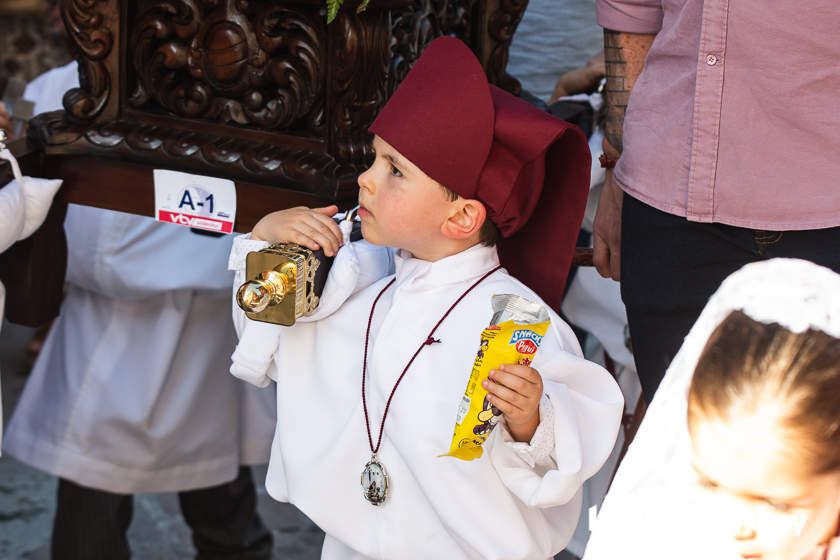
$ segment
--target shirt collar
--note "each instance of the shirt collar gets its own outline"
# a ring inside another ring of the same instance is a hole
[[[480,276],[499,265],[499,257],[495,247],[489,247],[479,243],[463,251],[436,261],[427,261],[415,258],[409,251],[399,250],[395,256],[396,284],[400,286],[414,285],[418,287],[436,286],[459,283],[476,278]]]

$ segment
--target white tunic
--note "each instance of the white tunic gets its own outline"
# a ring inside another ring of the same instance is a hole
[[[497,271],[469,294],[434,334],[442,342],[427,347],[420,353],[400,385],[391,404],[378,457],[390,475],[391,491],[387,503],[376,508],[363,499],[359,476],[370,454],[361,398],[362,351],[372,301],[393,275],[385,276],[383,250],[362,242],[344,245],[335,261],[317,314],[289,329],[245,320],[237,311],[242,338],[234,356],[233,372],[261,385],[269,375],[276,382],[278,419],[266,484],[273,498],[294,503],[327,533],[322,558],[451,559],[546,558],[565,548],[579,517],[581,483],[597,471],[613,448],[622,408],[622,397],[613,379],[601,367],[581,359],[579,345],[567,325],[552,311],[552,324],[532,365],[543,375],[549,411],[530,445],[512,442],[504,429],[496,430],[485,444],[484,457],[470,462],[439,456],[449,450],[456,413],[468,379],[481,332],[491,319],[490,297],[496,293],[514,293],[533,300],[539,296],[503,271]],[[398,375],[429,331],[464,290],[499,263],[495,248],[476,247],[433,263],[396,255],[396,282],[379,300],[372,328],[368,362],[368,402],[373,440],[377,438],[385,403]],[[240,237],[234,243],[230,266],[241,273],[246,252],[262,245]],[[535,443],[540,434],[549,434],[546,451]]]
[[[266,462],[274,423],[274,394],[243,384],[225,374],[236,338],[228,313],[231,276],[225,269],[231,239],[200,236],[185,228],[127,214],[75,206],[70,208],[66,224],[68,239],[67,290],[61,313],[47,338],[8,427],[5,451],[29,465],[87,486],[120,493],[177,491],[220,484],[235,477],[239,465]]]
[[[220,484],[235,478],[239,465],[266,463],[275,422],[274,395],[239,382],[226,374],[236,337],[229,316],[229,289],[232,276],[225,267],[232,240],[198,235],[185,228],[138,216],[71,205],[65,223],[68,242],[67,292],[60,314],[47,338],[8,427],[5,450],[22,461],[47,472],[87,486],[119,493],[178,491]],[[76,65],[71,64],[38,77],[24,94],[35,101],[37,112],[59,109],[63,92],[76,84]]]
[[[45,72],[27,84],[23,98],[34,103],[33,112],[36,115],[47,112],[63,109],[62,101],[64,94],[70,89],[79,87],[78,70],[78,63],[74,60],[64,66]]]

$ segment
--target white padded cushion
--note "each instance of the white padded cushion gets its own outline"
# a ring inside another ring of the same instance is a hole
[[[38,229],[44,221],[51,206],[54,197],[62,183],[62,179],[43,179],[39,178],[23,177],[22,189],[25,201],[26,210],[25,213],[25,222],[19,239],[24,239],[28,237]]]

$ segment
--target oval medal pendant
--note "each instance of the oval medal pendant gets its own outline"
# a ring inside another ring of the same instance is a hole
[[[374,454],[366,464],[361,474],[361,484],[364,498],[373,505],[378,506],[385,502],[387,495],[389,482],[388,477],[383,465],[377,459]]]

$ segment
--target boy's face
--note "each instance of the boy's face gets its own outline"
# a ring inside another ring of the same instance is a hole
[[[375,135],[373,142],[375,160],[369,168],[359,176],[359,214],[365,239],[371,243],[408,250],[417,258],[433,261],[436,248],[447,241],[441,230],[453,210],[453,205],[441,186],[381,138]]]

